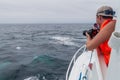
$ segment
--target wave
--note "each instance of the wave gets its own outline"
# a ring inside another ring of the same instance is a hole
[[[23,80],[38,80],[40,79],[36,76],[32,76],[30,77],[29,77]]]
[[[11,64],[10,62],[1,62],[0,65],[0,70],[2,70],[2,69],[7,67],[7,66]]]
[[[61,44],[69,46],[74,46],[79,47],[79,45],[72,40],[76,40],[74,38],[70,37],[58,36],[53,36],[50,38],[56,41],[52,42],[53,43],[57,44]]]
[[[10,62],[0,62],[0,80],[64,80],[64,77],[66,76],[64,76],[68,65],[68,61],[56,58],[46,55],[39,55],[41,56],[37,56],[33,57],[32,61],[30,63],[26,64],[18,64]]]

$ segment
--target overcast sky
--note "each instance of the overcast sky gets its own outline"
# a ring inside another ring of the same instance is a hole
[[[95,15],[97,8],[98,8],[103,5],[109,5],[113,7],[114,8],[116,7],[116,3],[115,0],[0,0],[0,23],[82,23],[91,22],[95,22]]]

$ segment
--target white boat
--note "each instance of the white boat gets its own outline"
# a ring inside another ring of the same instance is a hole
[[[120,61],[119,63],[120,59],[120,28],[119,28],[120,26],[120,9],[116,11],[119,13],[117,16],[119,18],[117,19],[116,28],[114,32],[113,32],[109,42],[109,44],[111,47],[112,48],[110,60],[109,67],[107,68],[102,58],[103,58],[103,57],[97,54],[96,50],[92,51],[86,51],[85,45],[79,49],[78,50],[73,57],[68,67],[68,69],[66,75],[66,80],[119,80],[120,78],[119,73],[120,75]],[[82,53],[81,55],[81,51],[82,49]],[[92,66],[92,70],[91,68]]]

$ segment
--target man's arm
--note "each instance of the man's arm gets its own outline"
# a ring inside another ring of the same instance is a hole
[[[86,46],[88,50],[92,50],[96,48],[102,43],[107,40],[109,40],[110,37],[115,28],[115,25],[116,21],[114,20],[110,22],[101,30],[100,31],[92,40],[89,35],[89,34],[86,33],[87,39]]]

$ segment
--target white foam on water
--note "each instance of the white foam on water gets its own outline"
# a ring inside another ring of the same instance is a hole
[[[70,37],[66,37],[58,36],[53,36],[52,39],[63,41],[66,41],[71,40]]]
[[[76,46],[79,47],[79,45],[77,43],[73,42],[74,38],[61,36],[55,36],[51,37],[52,39],[57,41],[53,42],[53,43],[66,45],[72,46]]]
[[[41,80],[39,79],[40,75],[37,76],[39,77],[35,76],[31,76],[23,80]],[[47,80],[44,75],[42,78],[42,80]]]
[[[22,48],[18,46],[17,45],[16,49],[19,50]]]
[[[39,80],[38,77],[34,76],[32,76],[30,77],[23,80]]]

